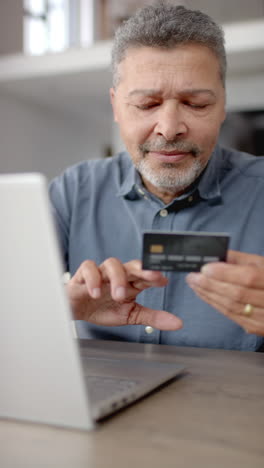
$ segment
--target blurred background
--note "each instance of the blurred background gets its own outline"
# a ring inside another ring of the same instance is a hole
[[[152,1],[127,0],[0,0],[0,139],[1,145],[0,172],[37,171],[43,172],[49,179],[61,172],[64,168],[81,160],[108,157],[123,148],[117,128],[113,122],[108,90],[111,85],[110,60],[112,38],[116,27],[139,7]],[[264,155],[264,0],[188,0],[173,2],[206,12],[224,26],[228,61],[227,90],[227,105],[228,115],[221,132],[220,143],[259,155]]]

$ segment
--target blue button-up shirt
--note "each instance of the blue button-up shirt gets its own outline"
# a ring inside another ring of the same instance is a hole
[[[73,275],[84,260],[91,259],[98,264],[110,257],[117,257],[123,262],[141,258],[142,235],[145,230],[229,232],[231,237],[230,248],[246,252],[264,255],[264,158],[251,156],[237,151],[216,147],[203,174],[190,190],[167,205],[155,196],[147,191],[132,163],[129,154],[124,152],[110,159],[85,161],[68,169],[50,184],[50,193],[61,247],[66,269]],[[154,309],[163,309],[175,314],[183,320],[184,325],[181,330],[175,331],[146,330],[144,326],[103,327],[80,321],[76,323],[80,338],[91,338],[121,340],[174,345],[247,350],[257,350],[264,342],[263,338],[247,333],[238,325],[227,318],[197,297],[185,282],[186,273],[168,272],[169,284],[164,288],[152,288],[144,291],[138,295],[138,302]]]

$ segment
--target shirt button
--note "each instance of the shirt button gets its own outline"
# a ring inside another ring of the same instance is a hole
[[[153,327],[149,326],[146,326],[145,328],[145,332],[148,334],[152,334],[154,331]]]
[[[63,275],[62,279],[63,283],[63,284],[67,284],[71,278],[71,276],[70,272],[64,272]]]
[[[145,193],[142,189],[137,186],[138,193],[142,195],[145,195]]]
[[[169,214],[168,213],[167,209],[161,209],[159,213],[161,217],[165,217]]]

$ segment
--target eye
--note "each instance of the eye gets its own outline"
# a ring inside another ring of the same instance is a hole
[[[136,108],[142,110],[148,110],[153,108],[159,105],[157,104],[159,103],[148,103],[150,104],[135,105]]]
[[[204,109],[209,105],[207,104],[196,104],[186,101],[184,102],[183,103],[183,104],[193,109]]]

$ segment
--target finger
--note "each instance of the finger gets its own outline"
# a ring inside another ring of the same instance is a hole
[[[123,301],[127,296],[128,281],[126,269],[120,260],[116,258],[109,258],[101,264],[99,268],[102,274],[103,280],[109,282],[110,284],[111,295],[114,300],[119,301]]]
[[[234,306],[234,304],[238,304],[237,307],[241,310],[245,304],[249,303],[256,307],[260,307],[261,309],[264,302],[264,291],[259,289],[255,289],[249,288],[243,286],[232,284],[217,280],[205,275],[198,273],[190,273],[186,278],[187,283],[194,289],[198,287],[204,290],[204,292],[215,294],[215,296],[219,296],[222,301],[226,306],[227,308],[232,309]]]
[[[224,282],[248,287],[254,289],[264,289],[264,269],[251,265],[238,265],[221,262],[217,263],[209,263],[205,265],[201,268],[201,273],[205,275]]]
[[[154,286],[163,286],[167,284],[168,280],[161,271],[145,270],[142,269],[142,262],[138,260],[133,260],[124,264],[124,266],[127,272],[128,281],[133,282],[141,279],[142,280],[147,283],[151,283],[153,287]]]
[[[204,292],[201,288],[196,288],[195,293],[203,300],[209,304],[223,314],[239,325],[243,328],[249,333],[255,334],[257,335],[264,336],[264,312],[254,308],[254,316],[248,317],[241,315],[244,306],[242,305],[240,314],[235,313],[226,307],[221,300],[220,296],[216,298],[216,297],[209,293]],[[255,318],[258,312],[259,319]]]
[[[144,307],[137,303],[135,303],[129,314],[128,321],[129,324],[138,325],[148,325],[160,330],[177,330],[182,328],[183,323],[179,318],[168,312],[160,310],[155,310]]]
[[[161,281],[161,279],[154,281],[143,281],[141,280],[133,281],[130,283],[132,287],[139,291],[153,287],[163,287],[167,285],[168,283],[168,278],[163,278]]]
[[[243,311],[245,307],[245,303],[237,302],[232,300],[226,296],[213,292],[215,291],[206,290],[197,285],[193,288],[196,293],[199,293],[199,296],[203,295],[212,306],[216,307],[216,305],[228,314],[230,314],[243,317]],[[264,322],[264,310],[260,307],[254,306],[254,319]]]
[[[88,291],[91,297],[95,299],[101,297],[101,289],[102,279],[101,274],[95,262],[90,260],[86,260],[81,264],[79,268],[75,274],[72,278],[71,282],[77,282],[81,284],[85,283]]]
[[[250,254],[238,251],[230,250],[229,249],[227,256],[227,262],[239,265],[253,265],[257,266],[261,268],[264,268],[264,257],[259,255],[254,254]]]

